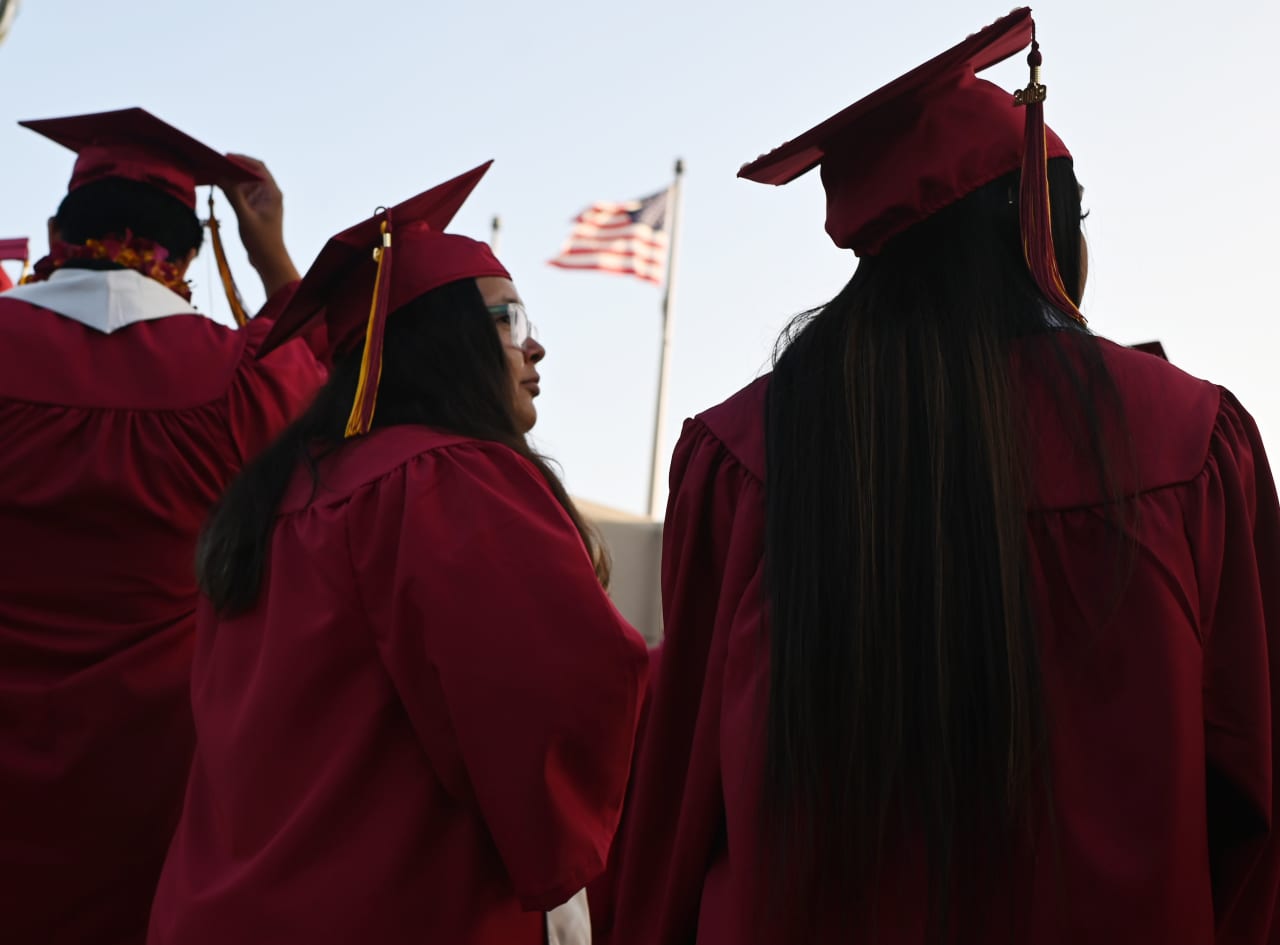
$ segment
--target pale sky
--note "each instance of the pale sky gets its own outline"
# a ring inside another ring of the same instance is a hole
[[[677,156],[686,163],[670,406],[664,452],[669,455],[683,419],[724,399],[768,367],[775,338],[792,314],[830,299],[851,275],[856,259],[831,245],[823,230],[823,200],[816,172],[782,189],[736,180],[737,168],[1009,11],[1010,0],[893,3],[652,0],[644,4],[491,1],[474,3],[199,0],[105,4],[83,0],[25,0],[0,55],[0,237],[29,235],[42,255],[46,220],[62,197],[72,164],[71,154],[16,125],[15,121],[140,105],[218,149],[246,152],[266,160],[286,193],[286,237],[301,270],[330,234],[490,157],[497,161],[452,228],[485,239],[494,213],[504,220],[499,254],[513,274],[546,346],[537,444],[560,463],[573,493],[636,513],[645,509],[658,356],[661,290],[638,279],[549,268],[575,214],[591,202],[641,197],[666,186]],[[1274,49],[1280,34],[1280,2],[1261,0],[1211,6],[1188,0],[1051,0],[1033,8],[1045,58],[1046,118],[1071,148],[1086,192],[1091,279],[1083,308],[1096,332],[1124,343],[1159,339],[1179,367],[1230,387],[1256,417],[1272,450],[1280,453],[1280,387],[1277,380],[1280,189]],[[193,266],[196,305],[225,318],[209,249]],[[244,255],[232,246],[232,264],[243,293],[255,306],[263,297]],[[1019,57],[985,74],[1009,88],[1025,82],[1025,67]]]

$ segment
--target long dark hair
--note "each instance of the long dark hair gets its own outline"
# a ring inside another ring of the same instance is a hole
[[[387,320],[382,371],[372,429],[412,423],[505,445],[534,465],[574,524],[596,564],[597,575],[607,586],[609,565],[606,553],[582,518],[546,459],[531,449],[514,420],[512,385],[501,341],[473,278],[439,286],[392,313]],[[327,383],[322,387],[309,409],[241,472],[217,504],[199,539],[196,566],[200,587],[220,613],[234,614],[251,608],[257,598],[270,544],[274,515],[297,468],[302,464],[318,484],[317,460],[345,444],[344,432],[357,387],[363,345],[337,360]]]
[[[986,850],[995,869],[1026,836],[1037,804],[1048,796],[1046,727],[1026,557],[1027,472],[1021,445],[1025,432],[1009,373],[1010,341],[1034,333],[1097,352],[1092,336],[1042,298],[1021,259],[1016,173],[987,185],[894,238],[880,255],[861,260],[851,281],[830,304],[797,317],[781,340],[768,400],[766,573],[771,659],[765,782],[766,813],[790,882],[847,904],[850,923],[874,921],[872,890],[885,868],[889,845],[913,836],[928,857],[929,926],[935,939],[946,933],[955,850]],[[1058,267],[1071,295],[1078,296],[1081,280],[1080,191],[1068,158],[1049,162]]]

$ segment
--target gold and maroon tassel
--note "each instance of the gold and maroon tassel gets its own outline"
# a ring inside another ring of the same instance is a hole
[[[1084,326],[1086,321],[1066,290],[1057,263],[1053,239],[1050,198],[1047,169],[1047,147],[1043,108],[1048,89],[1041,82],[1042,57],[1035,36],[1033,23],[1031,49],[1027,58],[1030,69],[1030,80],[1027,88],[1014,93],[1014,105],[1026,107],[1025,136],[1020,188],[1020,225],[1025,260],[1036,284],[1052,304]]]
[[[382,352],[391,280],[391,228],[390,212],[388,211],[381,225],[381,244],[372,251],[377,266],[373,293],[355,400],[345,431],[346,438],[367,434],[371,428],[382,367]]]
[[[209,215],[206,225],[210,231],[212,244],[218,270],[231,311],[237,325],[242,328],[246,326],[249,319],[241,298],[233,279],[220,234],[220,225],[214,213],[214,200],[211,188],[209,195]]]

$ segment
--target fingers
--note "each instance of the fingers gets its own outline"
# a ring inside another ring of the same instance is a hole
[[[271,175],[265,164],[260,160],[250,156],[238,153],[232,152],[225,155],[237,163],[244,165],[248,169],[258,174],[265,179],[271,179]]]
[[[279,188],[265,163],[251,156],[235,153],[230,153],[226,156],[259,176],[262,180],[250,182],[224,180],[218,184],[238,213],[251,204],[274,203],[280,200]]]

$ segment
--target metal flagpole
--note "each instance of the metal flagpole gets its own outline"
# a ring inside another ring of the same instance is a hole
[[[669,370],[673,329],[673,305],[679,232],[679,217],[682,177],[684,170],[683,160],[676,159],[674,180],[668,192],[667,205],[667,228],[669,236],[669,252],[662,308],[662,337],[653,443],[648,509],[649,516],[655,519],[659,517],[659,484],[664,464],[663,459],[664,418],[666,413]]]
[[[498,250],[501,225],[501,221],[499,216],[495,215],[492,219],[491,226],[490,247],[496,256]]]

